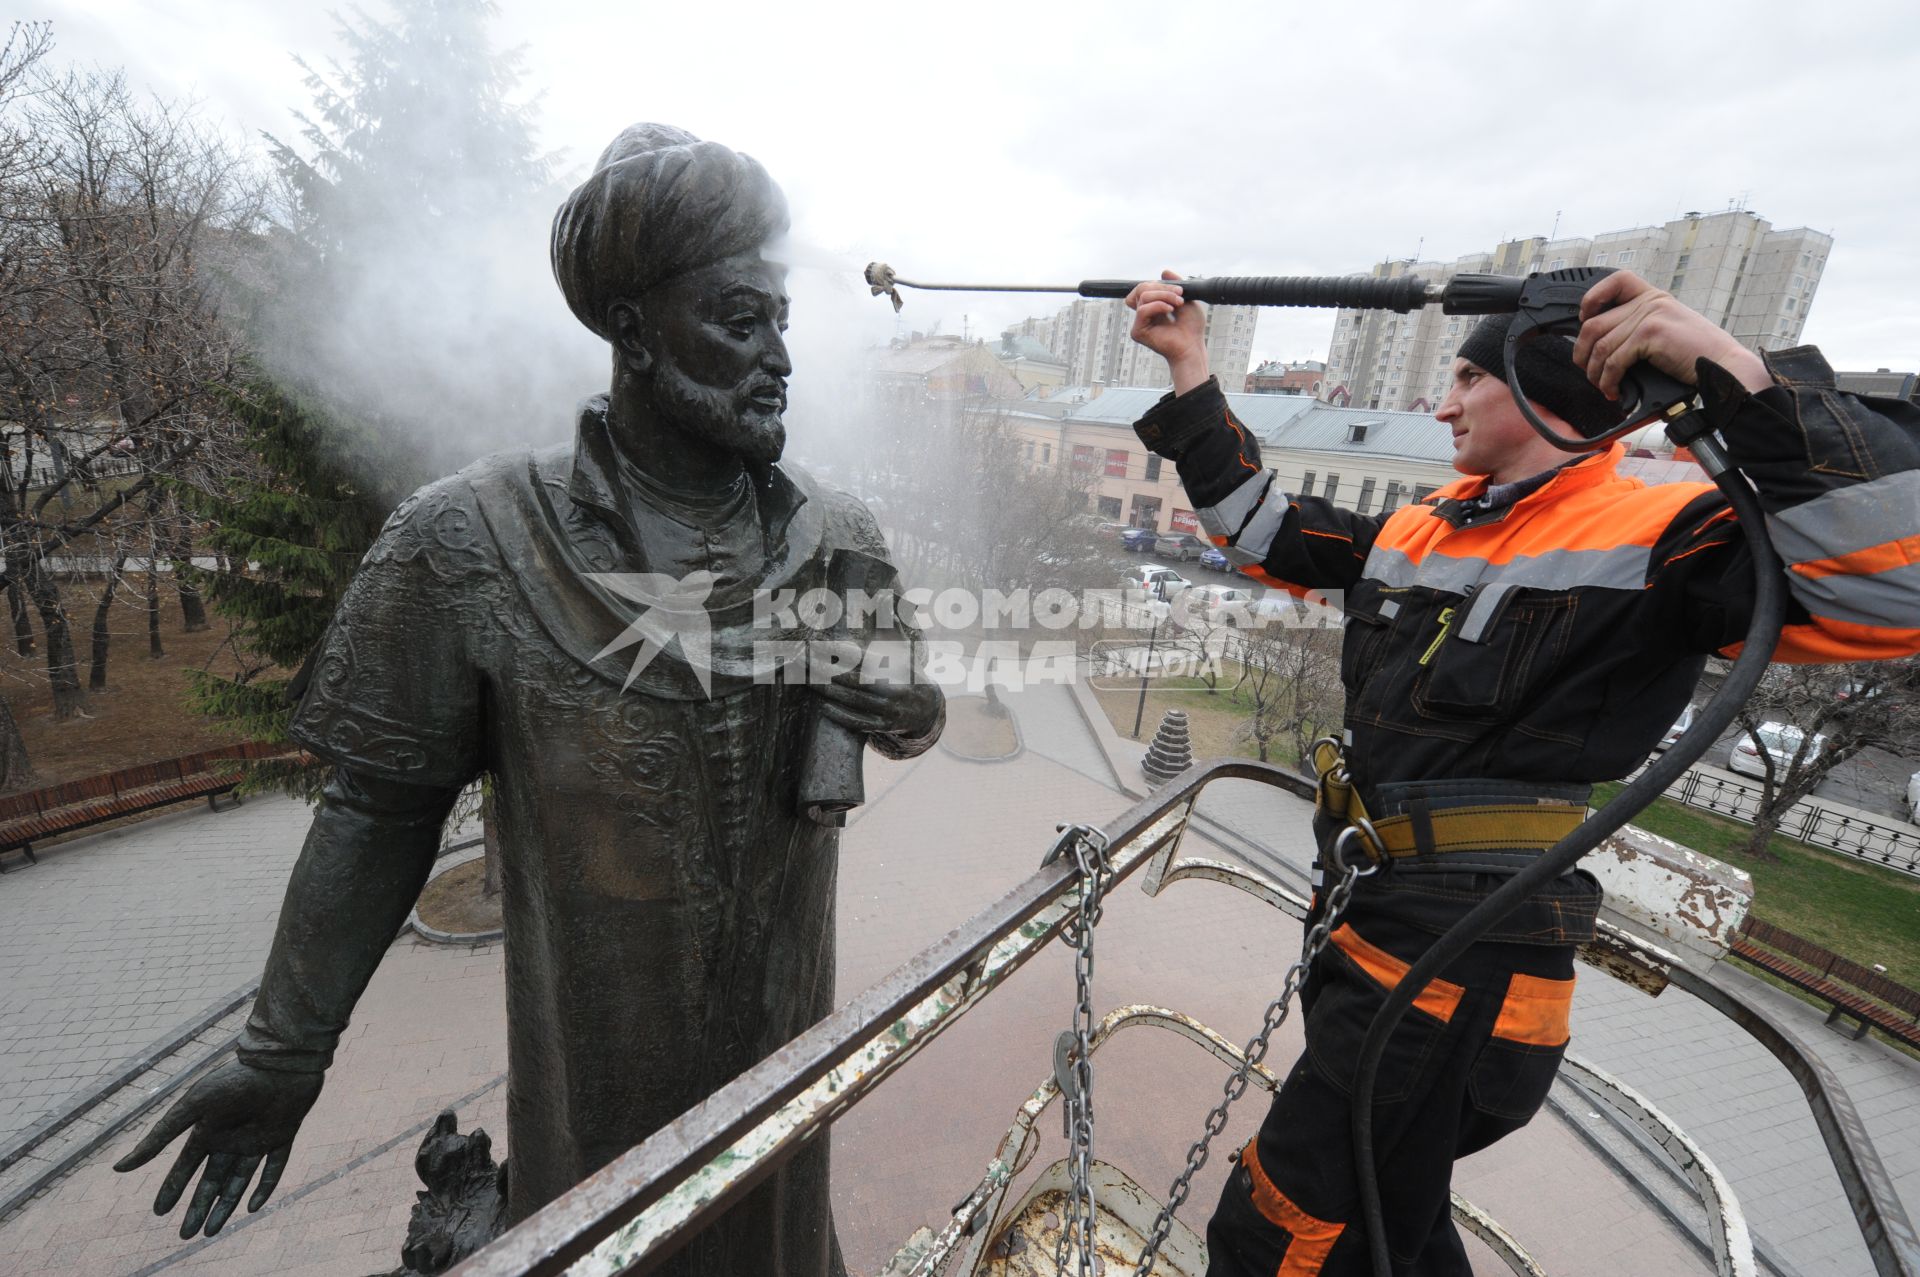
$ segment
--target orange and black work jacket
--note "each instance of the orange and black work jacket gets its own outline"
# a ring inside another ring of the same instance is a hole
[[[1135,426],[1146,446],[1174,460],[1206,533],[1247,576],[1289,590],[1343,591],[1348,623],[1342,657],[1350,767],[1365,801],[1381,783],[1471,778],[1590,783],[1621,777],[1643,760],[1689,699],[1708,653],[1736,651],[1751,614],[1751,560],[1729,505],[1711,484],[1647,485],[1616,473],[1621,444],[1564,466],[1511,504],[1487,506],[1485,478],[1458,480],[1418,503],[1380,515],[1359,515],[1320,498],[1288,496],[1261,463],[1260,448],[1213,383],[1162,399]],[[1753,395],[1715,364],[1700,362],[1703,410],[1759,493],[1773,543],[1787,566],[1791,603],[1776,661],[1835,662],[1899,657],[1920,650],[1920,410],[1908,402],[1841,395],[1817,350],[1807,347],[1764,356],[1777,384]]]

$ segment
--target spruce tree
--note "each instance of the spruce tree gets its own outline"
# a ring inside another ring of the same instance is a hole
[[[492,49],[485,30],[494,7],[485,0],[394,0],[392,18],[381,22],[358,12],[336,29],[346,53],[323,74],[307,67],[314,109],[301,117],[304,150],[268,136],[269,151],[290,198],[277,230],[263,241],[250,279],[236,282],[236,305],[257,354],[230,408],[259,467],[216,494],[182,494],[214,527],[208,547],[228,560],[226,571],[196,574],[215,609],[235,622],[234,639],[247,670],[232,679],[202,673],[196,686],[199,705],[256,740],[283,741],[291,714],[290,685],[324,634],[342,593],[390,510],[414,488],[516,433],[513,418],[530,410],[528,383],[513,372],[530,348],[507,331],[524,308],[505,295],[488,295],[495,271],[476,246],[511,241],[540,255],[545,239],[530,218],[549,163],[534,148],[529,109],[508,101],[518,79],[516,58]],[[278,786],[313,796],[325,770],[261,763],[248,776],[247,788]]]

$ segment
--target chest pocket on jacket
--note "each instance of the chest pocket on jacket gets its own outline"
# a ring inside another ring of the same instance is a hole
[[[1414,707],[1425,716],[1443,718],[1497,719],[1521,709],[1546,689],[1564,662],[1577,599],[1574,595],[1542,593],[1499,581],[1480,587],[1457,605],[1446,632],[1432,652],[1413,688]]]
[[[1349,593],[1346,608],[1346,628],[1341,651],[1341,678],[1351,696],[1364,686],[1381,665],[1402,604],[1400,599],[1370,582],[1363,582]]]

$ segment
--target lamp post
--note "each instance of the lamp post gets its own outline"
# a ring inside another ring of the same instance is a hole
[[[1156,581],[1153,588],[1155,599],[1146,605],[1153,618],[1148,647],[1143,665],[1141,683],[1136,711],[1136,718],[1131,734],[1132,739],[1139,739],[1144,712],[1144,704],[1153,661],[1159,623],[1170,613],[1170,606],[1165,600],[1165,581]]]

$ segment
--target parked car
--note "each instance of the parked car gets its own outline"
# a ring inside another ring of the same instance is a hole
[[[1169,602],[1190,587],[1191,582],[1173,569],[1158,564],[1144,564],[1129,571],[1121,580],[1121,588],[1132,595],[1157,598]]]
[[[1151,529],[1128,528],[1120,534],[1121,547],[1127,552],[1144,553],[1152,550],[1156,540],[1156,533]]]
[[[1920,822],[1920,772],[1916,772],[1911,776],[1904,796],[1907,815],[1910,821]]]
[[[1696,716],[1696,709],[1692,704],[1688,704],[1672,726],[1655,746],[1656,751],[1664,751],[1676,742],[1682,734],[1691,728]]]
[[[1171,532],[1160,535],[1154,542],[1153,547],[1155,554],[1178,561],[1198,560],[1210,547],[1207,542],[1195,534],[1183,532]]]
[[[1776,775],[1785,770],[1801,748],[1804,737],[1803,730],[1793,725],[1765,721],[1757,728],[1757,734],[1771,756]],[[1727,767],[1734,772],[1763,778],[1766,770],[1752,736],[1743,732],[1734,739],[1729,751]],[[1825,736],[1815,735],[1808,752],[1809,759],[1817,758],[1824,749]]]
[[[1210,584],[1193,586],[1183,593],[1176,615],[1182,624],[1225,627],[1246,627],[1252,625],[1255,597],[1251,591],[1237,587]]]
[[[1200,567],[1214,571],[1225,572],[1230,571],[1232,565],[1223,551],[1217,547],[1209,547],[1200,557],[1198,561]]]

